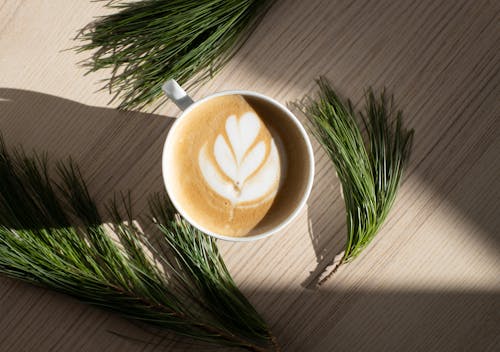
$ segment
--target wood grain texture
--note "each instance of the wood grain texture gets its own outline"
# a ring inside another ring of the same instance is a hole
[[[278,0],[253,35],[220,75],[193,93],[195,99],[216,91],[235,88],[256,90],[286,103],[315,91],[313,79],[322,73],[332,81],[337,90],[358,104],[366,86],[387,87],[405,113],[405,122],[416,130],[413,156],[393,210],[377,238],[357,260],[341,268],[319,291],[307,288],[345,243],[344,208],[333,166],[315,142],[316,169],[315,184],[307,209],[280,235],[253,243],[220,243],[226,262],[240,287],[266,319],[286,351],[498,351],[500,347],[500,115],[500,15],[499,1],[408,1]],[[144,210],[147,193],[163,190],[160,164],[163,141],[177,109],[170,104],[155,114],[119,112],[106,105],[110,97],[104,92],[95,93],[105,72],[86,76],[77,63],[85,57],[65,50],[75,45],[72,37],[95,16],[107,13],[100,3],[85,1],[43,0],[36,1],[4,0],[0,2],[0,129],[9,144],[22,144],[26,149],[47,150],[53,159],[71,156],[79,162],[97,200],[102,203],[116,191],[131,190],[137,212]],[[87,306],[65,296],[0,277],[0,351],[135,351],[194,350],[171,341],[152,337],[133,324],[114,315]],[[116,334],[126,335],[145,342],[133,342]]]

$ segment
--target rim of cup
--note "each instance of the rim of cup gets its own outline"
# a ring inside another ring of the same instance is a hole
[[[235,242],[248,242],[266,238],[278,232],[292,222],[304,207],[310,194],[314,179],[314,174],[315,170],[313,149],[308,135],[304,127],[293,113],[285,106],[274,99],[258,92],[246,90],[227,90],[211,94],[194,102],[178,116],[168,132],[163,148],[162,161],[162,175],[165,188],[170,199],[173,205],[183,218],[196,228],[208,235],[223,240]],[[218,234],[205,228],[199,224],[187,214],[177,201],[170,190],[167,181],[167,156],[171,148],[172,140],[175,129],[179,126],[179,122],[197,106],[213,98],[227,95],[234,95],[253,96],[261,99],[280,108],[293,122],[305,142],[307,151],[309,158],[309,175],[306,188],[294,209],[284,220],[271,229],[254,235],[235,237]]]

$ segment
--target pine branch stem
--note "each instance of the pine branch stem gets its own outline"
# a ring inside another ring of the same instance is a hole
[[[250,344],[246,341],[234,335],[225,332],[219,329],[202,324],[197,323],[194,325],[198,326],[205,331],[209,333],[215,334],[224,337],[227,341],[236,343],[240,347],[245,349],[249,351],[258,352],[269,352],[269,349],[265,348],[252,344]],[[275,351],[279,351],[276,348]]]
[[[346,259],[345,254],[345,252],[344,252],[334,258],[334,260],[331,265],[327,266],[323,272],[320,276],[320,278],[317,284],[318,287],[321,286],[333,276],[344,263],[345,259]],[[336,260],[340,255],[340,260]]]
[[[271,333],[268,335],[270,335],[271,341],[275,352],[281,352],[281,346],[280,346],[278,341],[276,337]]]

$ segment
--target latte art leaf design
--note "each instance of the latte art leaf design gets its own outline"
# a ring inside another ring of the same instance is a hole
[[[216,193],[229,200],[234,205],[244,202],[251,202],[267,196],[274,196],[278,189],[280,170],[280,163],[278,150],[272,137],[268,147],[265,140],[257,141],[262,124],[254,112],[247,112],[238,119],[235,115],[228,116],[225,125],[226,138],[222,133],[217,136],[213,145],[213,160],[209,156],[210,146],[205,142],[199,153],[199,164],[201,172],[206,182]],[[217,165],[212,164],[214,158]],[[223,174],[218,170],[222,170]]]

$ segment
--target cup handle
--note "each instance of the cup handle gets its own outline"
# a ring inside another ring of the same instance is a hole
[[[193,104],[193,101],[178,83],[174,79],[170,79],[162,85],[162,89],[165,94],[182,110],[186,110],[189,106]]]

